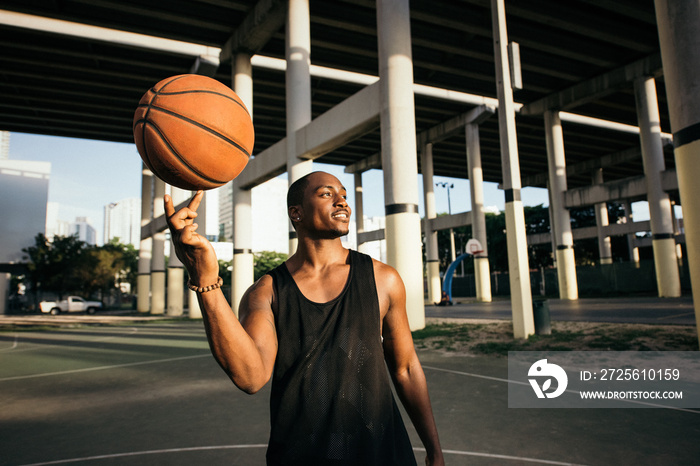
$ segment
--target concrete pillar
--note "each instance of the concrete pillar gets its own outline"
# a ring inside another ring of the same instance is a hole
[[[670,199],[667,193],[661,187],[661,173],[665,170],[665,166],[661,136],[660,120],[655,81],[653,77],[642,77],[635,80],[634,84],[643,161],[647,190],[652,236],[652,241],[658,293],[659,297],[677,297],[681,296],[680,278],[675,249],[675,243]]]
[[[286,59],[287,63],[286,77],[287,168],[289,185],[312,171],[312,160],[303,161],[296,157],[296,131],[311,122],[311,88],[310,65],[310,17],[308,0],[289,0],[289,4],[286,28]],[[297,240],[295,231],[289,221],[289,254],[292,255],[296,250]]]
[[[8,313],[8,300],[10,289],[11,278],[11,274],[7,273],[0,273],[0,315],[4,315]]]
[[[563,195],[567,189],[566,166],[562,128],[559,113],[554,111],[548,111],[544,114],[549,174],[549,188],[551,192],[550,210],[554,224],[554,231],[557,236],[556,241],[556,252],[557,270],[560,299],[574,300],[578,299],[578,292],[575,261],[569,211],[563,206]]]
[[[382,163],[383,167],[386,221],[387,262],[396,269],[404,281],[407,297],[406,304],[410,328],[414,330],[424,328],[425,322],[423,283],[422,249],[419,212],[418,214],[417,163],[415,117],[409,4],[408,0],[377,0],[378,48],[380,87],[380,108]]]
[[[353,213],[355,217],[356,227],[356,235],[358,240],[357,251],[368,254],[369,252],[368,243],[359,244],[359,234],[365,231],[364,220],[364,208],[363,189],[362,172],[354,173],[355,205]]]
[[[137,287],[137,312],[146,313],[150,312],[151,276],[152,242],[152,237],[140,239],[138,268]],[[151,221],[152,216],[153,181],[154,177],[152,173],[144,164],[142,169],[141,216],[141,226],[143,227]]]
[[[608,214],[607,203],[603,202],[594,205],[596,219],[599,253],[599,264],[612,264],[611,238],[603,233],[604,228],[609,225],[609,218]],[[603,184],[603,171],[601,167],[593,171],[592,180],[593,184]]]
[[[254,260],[252,240],[253,236],[252,225],[252,191],[248,189],[242,189],[236,179],[232,182],[233,222],[233,237],[234,253],[232,262],[231,293],[231,306],[236,316],[238,316],[240,302],[244,292],[254,283]],[[249,54],[238,53],[233,58],[233,68],[232,72],[233,88],[248,108],[252,118],[253,112],[253,88],[251,58]]]
[[[477,302],[492,302],[491,286],[484,207],[483,176],[480,147],[479,130],[479,125],[472,123],[465,126],[465,132],[471,201],[472,223],[472,238],[477,239],[481,244],[483,252],[474,255],[474,268]]]
[[[497,85],[499,130],[503,179],[503,186],[505,194],[505,207],[509,272],[514,333],[514,338],[526,338],[534,333],[534,325],[524,213],[521,195],[521,183],[515,121],[515,115],[508,54],[508,41],[504,0],[491,0],[492,23],[494,43],[494,53]]]
[[[548,195],[549,206],[548,211],[548,215],[550,230],[550,241],[552,253],[553,267],[557,268],[556,257],[557,245],[556,238],[557,240],[557,235],[555,230],[555,226],[552,214],[552,191],[550,187],[549,182],[547,182],[546,187]]]
[[[170,316],[181,316],[184,312],[184,282],[185,271],[182,263],[176,254],[171,239],[170,250],[167,271],[166,313]],[[188,199],[190,192],[176,187],[171,187],[171,193],[172,201],[175,206]]]
[[[193,291],[188,289],[187,291],[188,311],[188,317],[191,319],[202,319],[202,313],[200,305],[198,300],[197,293]]]
[[[165,314],[165,282],[166,276],[164,251],[166,235],[164,231],[154,233],[153,240],[151,267],[151,314]],[[164,214],[163,198],[166,186],[165,182],[158,178],[154,178],[153,214],[156,219]]]
[[[697,71],[700,67],[700,4],[695,0],[655,0],[655,5],[664,73],[664,78],[670,115],[671,129],[673,133],[675,161],[683,212],[688,265],[694,302],[697,328],[700,336],[700,204],[700,173],[700,91],[700,75]]]
[[[633,233],[628,233],[627,236],[629,259],[629,261],[635,264],[636,268],[640,268],[640,260],[638,247],[636,245],[636,235]],[[625,216],[625,223],[634,223],[633,211],[629,200],[624,200],[623,205]]]
[[[168,260],[167,275],[167,295],[167,315],[172,316],[181,316],[184,312],[184,289],[185,271],[182,263],[175,253],[172,241],[170,247],[171,253]]]
[[[441,300],[441,285],[439,265],[438,239],[437,232],[432,229],[431,220],[437,217],[433,179],[434,173],[432,147],[432,143],[428,143],[422,148],[421,163],[424,193],[425,216],[424,223],[424,232],[426,256],[427,282],[428,293],[427,300],[428,303],[439,303]]]

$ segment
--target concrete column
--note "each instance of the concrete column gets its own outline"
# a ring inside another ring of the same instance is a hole
[[[151,314],[165,314],[165,283],[166,275],[164,249],[166,236],[164,230],[154,233],[151,266]],[[166,186],[165,182],[155,177],[154,182],[153,211],[154,219],[164,215],[163,198]]]
[[[312,161],[303,161],[296,157],[296,131],[311,122],[311,88],[310,65],[310,17],[308,0],[289,0],[289,4],[286,28],[286,59],[287,63],[286,74],[287,158],[287,168],[289,185],[312,171]],[[295,230],[289,221],[289,254],[292,255],[296,250],[297,242]]]
[[[167,270],[167,284],[166,291],[167,304],[166,313],[170,316],[181,316],[184,312],[184,282],[185,271],[182,263],[176,254],[171,239],[170,248],[170,252]],[[176,206],[186,200],[190,195],[189,191],[183,190],[172,186],[171,191],[172,202]]]
[[[609,225],[609,218],[608,214],[607,203],[604,202],[594,205],[598,238],[599,256],[599,264],[612,264],[611,237],[603,234],[603,229]],[[601,167],[593,171],[592,180],[593,184],[603,184],[603,171]]]
[[[552,191],[550,187],[549,182],[547,182],[546,187],[548,195],[549,206],[548,211],[548,216],[550,228],[550,242],[551,246],[553,263],[553,267],[557,267],[556,259],[557,243],[557,235],[555,230],[555,226],[552,214]]]
[[[8,300],[10,288],[11,278],[11,274],[7,273],[0,273],[0,315],[4,315],[8,313]]]
[[[252,240],[253,236],[252,225],[252,191],[248,189],[242,189],[236,179],[232,182],[233,222],[233,237],[234,253],[232,262],[231,293],[231,306],[236,316],[238,316],[240,302],[244,292],[254,283],[254,260]],[[232,72],[233,88],[248,108],[252,118],[253,112],[253,88],[251,58],[249,54],[238,53],[233,58],[233,68]]]
[[[556,241],[556,248],[557,270],[560,299],[574,300],[578,299],[578,293],[575,260],[569,211],[563,206],[563,195],[567,189],[566,166],[562,127],[559,112],[548,111],[544,114],[547,150],[549,177],[549,188],[551,192],[550,210],[554,224],[554,231],[557,236]]]
[[[483,175],[481,160],[479,132],[479,125],[474,123],[465,125],[465,132],[471,201],[472,223],[472,238],[477,239],[481,244],[483,252],[474,255],[474,268],[477,302],[492,302],[490,268],[489,264],[484,206]]]
[[[137,287],[137,312],[146,313],[150,312],[151,276],[152,242],[152,237],[140,239],[138,268]],[[141,226],[143,227],[149,223],[152,219],[153,195],[153,181],[154,177],[151,171],[144,164],[142,170],[141,215]]]
[[[396,269],[404,281],[407,297],[406,304],[410,328],[414,330],[424,328],[425,322],[423,283],[422,249],[419,212],[418,214],[417,163],[415,117],[409,4],[408,0],[377,0],[378,48],[380,87],[380,108],[382,163],[383,167],[386,221],[387,262]]]
[[[524,214],[521,192],[521,186],[513,96],[509,69],[508,46],[504,0],[491,0],[492,22],[494,45],[494,53],[497,85],[499,130],[503,179],[503,185],[505,193],[505,207],[509,272],[514,333],[514,338],[526,338],[534,333],[534,324]]]
[[[677,297],[681,296],[680,278],[677,261],[670,198],[661,185],[661,173],[665,170],[658,104],[654,77],[643,77],[635,80],[634,84],[643,161],[646,182],[652,234],[652,241],[658,293],[659,297]]]
[[[369,248],[366,243],[359,244],[359,234],[365,231],[364,220],[364,208],[363,189],[362,172],[358,172],[354,174],[355,204],[353,213],[355,217],[356,227],[356,234],[358,241],[357,249],[359,252],[368,253]]]
[[[683,213],[688,264],[694,301],[697,328],[700,336],[700,182],[700,101],[700,75],[697,71],[700,67],[700,4],[695,0],[655,0],[655,5],[670,118],[673,135],[676,170]]]
[[[188,312],[188,317],[191,319],[202,319],[202,313],[200,305],[198,300],[197,293],[191,290],[187,290]]]
[[[424,223],[424,230],[426,257],[427,279],[428,294],[427,299],[427,303],[437,303],[441,301],[441,285],[439,265],[438,239],[437,232],[432,229],[431,220],[437,217],[433,178],[434,173],[432,147],[432,143],[428,143],[422,148],[421,163],[424,193],[425,216]]]
[[[636,235],[633,233],[628,233],[627,236],[629,259],[630,262],[635,263],[636,268],[640,268],[640,260],[638,247],[636,247]],[[625,223],[634,223],[633,211],[629,200],[625,200],[623,204],[625,215]]]

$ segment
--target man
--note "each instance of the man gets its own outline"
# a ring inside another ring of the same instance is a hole
[[[260,279],[244,294],[239,307],[240,321],[235,317],[219,287],[218,263],[211,244],[196,232],[195,216],[204,193],[198,192],[187,207],[175,212],[171,198],[165,196],[165,210],[177,254],[189,272],[191,288],[197,291],[211,350],[217,361],[236,386],[247,393],[255,393],[272,378],[271,409],[271,430],[267,459],[270,465],[397,465],[416,464],[411,446],[389,387],[385,361],[397,392],[418,432],[427,452],[426,465],[444,465],[423,371],[415,352],[406,314],[406,295],[402,280],[394,269],[365,255],[343,248],[340,238],[349,231],[350,209],[346,201],[346,191],[337,178],[327,173],[315,172],[294,182],[288,193],[288,213],[298,237],[298,249],[285,263]]]

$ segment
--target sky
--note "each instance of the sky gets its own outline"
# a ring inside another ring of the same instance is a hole
[[[51,175],[49,185],[49,202],[59,203],[59,219],[71,222],[77,217],[89,217],[100,242],[102,238],[104,205],[133,197],[141,197],[141,160],[134,144],[108,142],[18,133],[10,133],[9,158],[16,160],[43,161],[51,163]],[[384,216],[382,171],[372,170],[363,174],[364,203],[365,215],[369,217]],[[455,186],[449,189],[451,213],[470,211],[469,181],[435,176],[434,183],[447,182]],[[354,176],[343,173],[343,167],[316,163],[314,169],[328,171],[338,177],[348,190],[348,199],[350,206],[354,205]],[[504,195],[495,183],[485,183],[485,205],[489,210],[504,210]],[[524,205],[548,205],[546,189],[524,188],[522,194]],[[437,213],[448,213],[448,199],[447,188],[435,187]],[[422,179],[419,175],[417,180],[420,214],[424,215]],[[380,198],[383,202],[370,202]]]

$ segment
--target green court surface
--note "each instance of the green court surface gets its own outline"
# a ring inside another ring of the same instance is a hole
[[[33,464],[124,465],[263,465],[269,428],[268,411],[269,386],[253,397],[237,390],[211,357],[201,322],[185,320],[69,328],[65,327],[44,331],[6,331],[0,333],[0,464],[17,466]],[[700,412],[689,410],[650,409],[508,409],[506,357],[454,355],[423,351],[419,352],[428,379],[434,411],[448,465],[527,465],[531,464],[648,465],[696,464],[700,453]],[[409,420],[408,425],[420,465],[424,462],[421,444]]]

